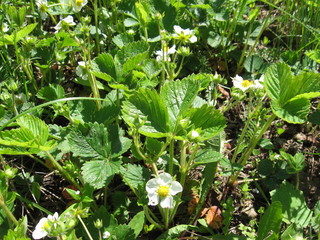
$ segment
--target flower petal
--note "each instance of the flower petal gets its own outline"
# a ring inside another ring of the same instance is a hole
[[[176,25],[173,26],[175,32],[178,34],[182,34],[181,33],[183,30],[180,26]]]
[[[167,196],[169,197],[162,198],[160,202],[160,206],[163,208],[173,208],[173,197],[171,196]]]
[[[183,189],[181,184],[179,182],[175,181],[173,181],[169,190],[169,192],[171,195],[175,195],[180,192],[182,192]]]
[[[40,239],[45,237],[45,235],[46,237],[48,233],[44,230],[40,228],[37,229],[37,228],[33,231],[32,236],[34,239]]]
[[[172,180],[172,178],[170,174],[168,173],[160,173],[156,179],[157,179],[157,181],[158,185],[163,186],[165,186],[171,184]]]
[[[197,38],[194,34],[193,36],[189,38],[189,40],[191,43],[195,43],[197,40]]]
[[[152,178],[154,179],[149,180],[146,185],[146,190],[148,193],[152,193],[156,192],[159,186],[158,181],[157,183],[157,178]]]
[[[148,196],[149,200],[148,205],[154,206],[158,205],[159,201],[159,197],[157,193],[148,193]]]

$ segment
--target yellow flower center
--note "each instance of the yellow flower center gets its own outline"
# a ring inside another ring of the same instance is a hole
[[[160,186],[157,191],[158,195],[161,197],[167,197],[169,194],[169,187],[167,186]]]
[[[43,223],[42,229],[46,231],[47,230],[51,227],[50,226],[47,220],[44,224]]]
[[[39,8],[40,10],[40,12],[46,12],[47,10],[47,6],[45,4],[41,4]]]
[[[243,88],[244,87],[248,87],[252,85],[253,83],[253,81],[247,80],[243,80],[241,84]]]
[[[75,1],[76,5],[81,6],[83,4],[83,0],[77,0]]]

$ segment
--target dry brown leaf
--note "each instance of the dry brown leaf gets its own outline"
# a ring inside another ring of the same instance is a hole
[[[223,218],[221,214],[222,213],[220,209],[216,206],[211,206],[207,212],[206,217],[206,222],[210,227],[214,229],[218,229],[221,228],[222,224]]]

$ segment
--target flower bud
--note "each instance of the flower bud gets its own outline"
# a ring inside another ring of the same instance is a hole
[[[103,223],[101,219],[96,219],[98,220],[94,222],[94,226],[98,229],[101,229],[103,227]]]
[[[179,48],[177,52],[179,54],[185,57],[189,56],[191,54],[190,49],[191,48],[183,46]]]

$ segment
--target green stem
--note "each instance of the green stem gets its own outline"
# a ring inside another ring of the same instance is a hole
[[[59,171],[59,172],[62,176],[66,178],[66,180],[70,182],[72,184],[78,189],[80,190],[81,189],[80,186],[68,172],[58,163],[48,151],[44,151],[44,152],[48,158],[49,159],[47,159],[54,168]]]
[[[241,157],[238,162],[239,163],[243,166],[244,166],[251,155],[258,142],[266,131],[270,126],[273,121],[276,117],[275,113],[274,115],[273,113],[269,118],[267,122],[265,123],[263,127],[260,131],[258,135],[252,140],[250,145],[249,147]],[[229,180],[229,184],[231,184],[232,185],[236,180],[240,172],[239,170],[237,173],[232,176]]]
[[[94,18],[96,31],[95,35],[96,45],[96,54],[97,56],[100,52],[100,43],[98,29],[98,23],[99,25],[98,18],[98,11],[97,0],[94,0],[93,6],[94,8]]]
[[[64,98],[55,100],[38,105],[27,110],[14,117],[1,126],[0,127],[0,131],[1,131],[12,123],[17,119],[27,114],[36,110],[37,109],[51,105],[55,104],[55,103],[68,101],[77,100],[99,100],[106,101],[106,99],[97,98],[85,97],[71,97],[69,98]]]
[[[77,215],[77,217],[81,223],[90,240],[94,240],[93,239],[89,231],[83,221],[81,217],[79,216],[81,215]]]
[[[154,225],[156,227],[160,229],[163,229],[163,226],[162,226],[153,219],[150,214],[152,213],[148,207],[146,206],[142,207],[144,208],[144,212],[146,217],[148,221]]]
[[[169,162],[169,174],[172,175],[173,175],[173,167],[174,151],[174,139],[172,139],[170,143],[169,152],[170,157]]]
[[[4,199],[2,194],[0,192],[0,206],[5,212],[8,217],[8,219],[12,222],[17,226],[18,225],[18,221],[17,220],[7,206]]]
[[[298,173],[300,172],[296,173],[296,189],[299,190],[300,174]]]
[[[165,229],[168,229],[169,227],[169,219],[170,221],[169,214],[169,208],[165,208],[164,210],[164,214],[165,218],[164,216],[165,220]]]

